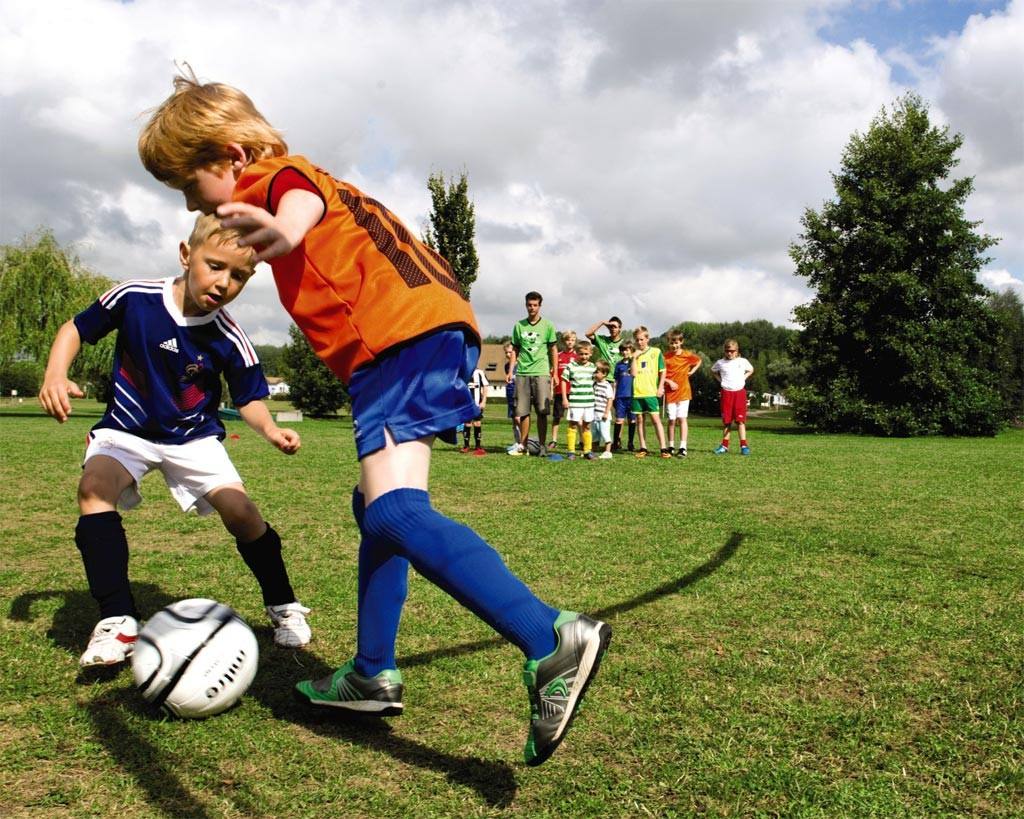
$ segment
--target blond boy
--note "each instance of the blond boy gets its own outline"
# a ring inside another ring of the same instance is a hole
[[[575,446],[578,431],[582,444],[582,455],[587,460],[593,460],[591,425],[594,419],[594,376],[597,366],[591,361],[592,347],[589,341],[585,340],[579,343],[577,351],[577,360],[568,362],[563,372],[561,383],[561,403],[566,411],[570,425],[567,434],[567,450],[569,459],[575,458]]]
[[[128,577],[128,542],[117,508],[130,509],[140,503],[139,482],[148,472],[159,469],[182,511],[217,512],[260,585],[278,645],[295,647],[307,644],[312,634],[303,616],[310,611],[295,599],[281,555],[281,540],[250,499],[222,443],[226,431],[218,416],[222,375],[245,423],[285,454],[295,454],[301,443],[297,432],[276,426],[261,398],[268,396],[267,382],[248,337],[223,308],[235,299],[254,272],[253,250],[238,245],[239,234],[209,215],[197,219],[191,237],[178,248],[182,275],[160,280],[130,280],[116,285],[59,329],[51,350],[39,399],[45,411],[63,424],[72,411],[69,399],[83,394],[67,373],[83,342],[94,343],[115,329],[119,332],[113,369],[113,396],[101,420],[90,431],[78,493],[80,514],[75,535],[91,593],[102,615],[79,662],[82,666],[113,665],[128,659],[134,646],[139,618]]]
[[[324,363],[349,387],[360,475],[351,506],[361,531],[356,655],[326,677],[298,682],[295,693],[313,707],[381,716],[401,714],[404,683],[395,663],[395,644],[410,565],[519,647],[526,657],[523,674],[532,710],[524,757],[529,766],[544,763],[559,745],[610,641],[611,627],[585,615],[553,608],[540,601],[473,530],[442,515],[431,506],[428,488],[433,437],[455,442],[454,429],[479,411],[466,385],[479,357],[480,335],[468,299],[445,260],[418,239],[379,202],[288,149],[282,138],[242,92],[228,86],[179,76],[174,93],[157,108],[140,135],[139,150],[145,167],[158,179],[183,192],[188,208],[218,213],[243,234],[242,243],[260,248],[256,260],[269,260],[282,302]]]
[[[671,458],[665,444],[665,434],[660,418],[660,399],[664,396],[665,382],[665,365],[663,356],[658,348],[650,346],[650,333],[646,327],[640,325],[633,334],[637,349],[631,361],[631,371],[634,379],[632,409],[637,418],[640,440],[640,449],[635,456],[642,459],[648,455],[644,422],[646,417],[650,417],[656,431],[661,458]]]

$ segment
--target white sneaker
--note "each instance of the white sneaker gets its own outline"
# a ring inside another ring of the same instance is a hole
[[[612,459],[613,457],[612,453],[609,451],[605,451],[598,455],[599,459]]]
[[[513,456],[522,456],[524,453],[524,447],[520,444],[516,444],[507,450],[507,454]]]
[[[311,641],[311,630],[304,615],[311,613],[309,609],[296,602],[274,606],[267,606],[266,611],[275,627],[274,634],[274,642],[279,646],[291,648],[304,646]]]
[[[101,619],[94,628],[85,652],[81,656],[79,662],[81,667],[110,666],[124,662],[132,655],[138,632],[138,621],[130,616],[117,616]]]

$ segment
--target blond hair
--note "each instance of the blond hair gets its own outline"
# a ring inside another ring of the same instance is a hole
[[[161,105],[154,109],[139,138],[138,145],[139,154],[144,166],[158,181],[169,182],[185,179],[199,168],[216,166],[230,160],[226,147],[230,142],[241,145],[251,160],[287,155],[288,150],[282,134],[272,127],[244,93],[230,86],[219,83],[200,83],[188,66],[186,72],[174,78],[174,91]]]
[[[650,335],[648,328],[646,326],[640,325],[633,332],[633,336],[635,340],[640,334],[646,335],[649,339]]]
[[[225,228],[219,218],[214,215],[200,215],[196,220],[187,242],[191,251],[212,239],[220,245],[231,243],[237,244],[242,235],[239,230],[232,228]],[[255,256],[255,248],[238,248],[247,252],[250,257]]]

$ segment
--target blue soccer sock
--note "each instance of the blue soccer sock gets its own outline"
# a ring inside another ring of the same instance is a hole
[[[553,624],[559,612],[543,603],[510,571],[496,552],[471,529],[442,515],[431,507],[428,492],[403,487],[380,496],[365,510],[364,532],[371,537],[387,541],[395,553],[406,558],[417,571],[486,622],[500,634],[521,649],[529,659],[538,659],[551,653],[557,647]]]
[[[356,673],[370,678],[383,670],[396,668],[395,645],[403,605],[407,596],[408,560],[395,553],[390,543],[368,534],[364,528],[365,506],[363,494],[356,487],[352,494],[352,511],[361,533],[358,563],[358,603]]]

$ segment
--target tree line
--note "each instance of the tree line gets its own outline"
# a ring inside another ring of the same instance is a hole
[[[784,392],[794,405],[797,420],[813,429],[887,435],[945,434],[990,436],[1007,423],[1024,419],[1024,306],[1015,292],[989,293],[976,278],[989,259],[984,253],[998,242],[965,217],[964,205],[974,186],[971,178],[950,179],[963,138],[931,124],[926,103],[910,93],[876,115],[865,133],[853,133],[832,178],[836,194],[818,209],[807,208],[800,221],[802,231],[789,248],[796,275],[806,279],[815,297],[793,310],[798,331],[762,320],[727,323],[681,322],[652,341],[662,347],[668,331],[677,328],[706,362],[694,377],[694,412],[715,414],[717,390],[708,373],[726,338],[735,338],[756,370],[748,386],[754,394]],[[0,393],[36,394],[49,347],[58,327],[114,283],[83,266],[69,249],[60,247],[51,231],[44,229],[16,244],[0,246]],[[423,232],[424,241],[448,259],[467,296],[478,274],[474,211],[465,171],[455,179],[433,172],[427,181],[433,208]],[[346,394],[293,325],[286,347],[258,346],[267,373],[287,378],[293,403],[314,416],[332,413],[346,401]],[[113,337],[95,346],[85,345],[70,374],[103,401],[109,392]]]

